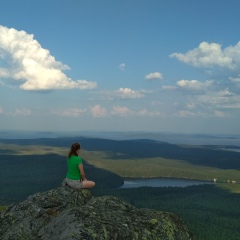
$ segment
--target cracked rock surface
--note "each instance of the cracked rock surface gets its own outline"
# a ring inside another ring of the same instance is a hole
[[[15,205],[8,206],[6,210],[0,212],[0,240],[33,240],[37,239],[48,240],[75,240],[79,239],[90,240],[98,239],[121,240],[125,240],[144,239],[149,240],[153,239],[170,240],[193,240],[192,236],[180,218],[173,214],[149,209],[138,209],[116,197],[111,196],[93,197],[89,190],[75,190],[65,186],[45,192],[35,194],[27,198],[25,201]]]

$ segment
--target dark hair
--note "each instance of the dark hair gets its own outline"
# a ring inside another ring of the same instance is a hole
[[[79,143],[73,143],[71,146],[70,150],[68,154],[68,159],[72,156],[74,155],[75,156],[79,155],[77,154],[77,150],[79,150],[81,148]]]

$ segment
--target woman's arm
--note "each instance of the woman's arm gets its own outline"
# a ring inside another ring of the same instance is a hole
[[[84,167],[83,169],[83,164],[79,164],[78,166],[81,176],[81,177],[83,181],[86,180],[87,180],[85,176]]]

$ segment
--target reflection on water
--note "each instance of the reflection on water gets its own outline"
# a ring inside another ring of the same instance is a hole
[[[209,181],[205,181],[186,179],[166,178],[153,178],[149,179],[127,179],[123,182],[125,183],[119,188],[129,188],[148,187],[185,187],[195,185],[208,184],[212,184],[214,183]]]

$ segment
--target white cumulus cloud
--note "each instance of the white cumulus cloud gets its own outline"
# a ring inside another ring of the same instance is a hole
[[[116,90],[117,95],[121,98],[125,99],[134,98],[140,98],[144,96],[142,92],[133,90],[129,88],[120,88],[117,92]]]
[[[108,91],[101,91],[100,94],[105,98],[109,100],[120,99],[132,99],[143,98],[147,92],[146,90],[133,90],[129,88],[119,88],[118,90]]]
[[[83,89],[92,89],[96,87],[98,83],[85,80],[78,80],[74,81],[66,76],[62,71],[70,69],[67,65],[65,65],[58,61],[50,54],[49,50],[42,48],[38,41],[34,39],[34,36],[23,31],[19,31],[13,28],[8,28],[0,25],[0,58],[3,59],[8,66],[2,67],[0,65],[0,77],[19,81],[21,90],[40,90],[63,89],[70,89],[74,88]]]
[[[60,116],[73,117],[71,116],[76,117],[77,117],[82,115],[87,112],[87,109],[71,108],[69,109],[61,109],[55,110],[54,109],[53,114]]]
[[[113,106],[111,114],[113,115],[124,116],[128,116],[132,115],[144,117],[154,117],[163,116],[164,114],[158,111],[150,111],[145,108],[137,111],[130,110],[130,109],[124,106]]]
[[[152,117],[163,116],[164,114],[158,111],[150,111],[145,108],[137,112],[137,115],[140,116]]]
[[[192,111],[186,110],[179,110],[176,115],[180,117],[192,117],[200,115],[199,114]]]
[[[163,79],[163,77],[162,73],[158,72],[152,72],[154,73],[150,73],[146,75],[145,76],[146,81],[147,80],[162,79]]]
[[[175,86],[162,86],[162,89],[165,90],[176,90],[178,88]]]
[[[124,63],[122,63],[118,66],[121,71],[125,71],[126,64]]]
[[[182,89],[197,91],[206,91],[210,89],[213,85],[214,82],[209,80],[205,81],[206,82],[201,82],[197,80],[179,80],[177,83],[178,87],[182,88]]]
[[[232,82],[236,83],[240,83],[240,76],[236,77],[235,78],[233,77],[229,77],[229,80]]]
[[[92,107],[91,108],[90,110],[94,118],[95,117],[105,117],[107,114],[107,110],[103,107],[100,106],[100,105],[96,105]]]
[[[203,105],[220,109],[239,109],[240,107],[240,96],[232,92],[227,89],[218,91],[212,92],[210,92],[206,94],[200,95],[197,97],[197,101]]]
[[[214,112],[214,116],[224,118],[222,117],[226,117],[226,113],[223,112],[218,110],[215,110]]]
[[[239,77],[229,77],[230,82],[234,85],[232,86],[238,87],[236,88],[240,88],[240,75],[237,76]]]
[[[113,106],[111,114],[114,115],[124,116],[129,115],[133,112],[128,108],[124,106]]]
[[[184,54],[182,53],[174,53],[169,56],[173,57],[178,59],[179,61],[190,64],[197,67],[207,67],[216,66],[223,67],[231,69],[233,69],[240,65],[240,42],[238,42],[235,46],[231,46],[224,49],[222,49],[221,45],[217,43],[211,43],[203,42],[198,46],[199,47],[192,50],[191,50]]]
[[[31,115],[31,110],[30,110],[26,108],[19,108],[21,109],[16,109],[13,111],[9,111],[11,112],[6,113],[6,115],[15,116],[27,116]]]

